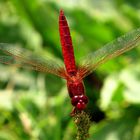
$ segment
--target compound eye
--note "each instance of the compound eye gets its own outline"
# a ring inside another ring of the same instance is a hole
[[[84,110],[86,108],[86,104],[83,102],[78,102],[76,106],[77,109],[80,110]]]
[[[73,106],[76,106],[79,100],[79,96],[74,96],[73,98],[72,96],[71,102]]]
[[[83,95],[82,94],[79,98],[86,104],[88,103],[88,100],[87,96]]]

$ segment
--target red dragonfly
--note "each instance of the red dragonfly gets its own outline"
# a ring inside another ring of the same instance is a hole
[[[90,74],[94,70],[103,63],[129,50],[139,45],[140,43],[140,28],[137,29],[122,36],[110,43],[106,45],[100,49],[96,51],[91,53],[82,59],[81,60],[82,63],[77,66],[76,67],[73,48],[72,41],[68,24],[65,16],[63,11],[61,10],[60,9],[59,22],[59,28],[60,38],[62,49],[62,51],[65,67],[60,65],[55,61],[52,60],[48,58],[44,58],[38,55],[26,50],[27,49],[13,47],[12,45],[4,43],[0,43],[0,51],[4,54],[0,56],[0,61],[1,63],[14,65],[19,67],[28,68],[38,71],[42,72],[49,73],[56,75],[62,78],[66,79],[67,83],[68,92],[71,99],[71,104],[73,105],[73,109],[72,114],[75,114],[75,111],[80,111],[85,109],[88,102],[88,98],[86,95],[83,80],[83,78]]]

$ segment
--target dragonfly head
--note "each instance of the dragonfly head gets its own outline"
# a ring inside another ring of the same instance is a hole
[[[72,97],[71,102],[73,106],[74,106],[79,110],[84,110],[85,109],[88,102],[88,100],[87,96],[83,95],[76,95]]]

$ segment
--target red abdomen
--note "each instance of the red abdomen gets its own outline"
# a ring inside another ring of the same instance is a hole
[[[67,21],[65,16],[64,15],[63,11],[61,9],[59,17],[59,30],[61,43],[63,56],[66,69],[67,73],[71,75],[75,75],[76,73],[76,68],[74,54],[72,43],[72,39],[71,38],[69,29]]]

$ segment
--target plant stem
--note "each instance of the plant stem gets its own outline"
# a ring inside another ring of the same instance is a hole
[[[86,140],[89,136],[89,131],[90,125],[91,123],[89,114],[83,111],[79,112],[78,112],[74,115],[73,119],[74,117],[74,121],[77,127],[77,133],[76,140]]]

